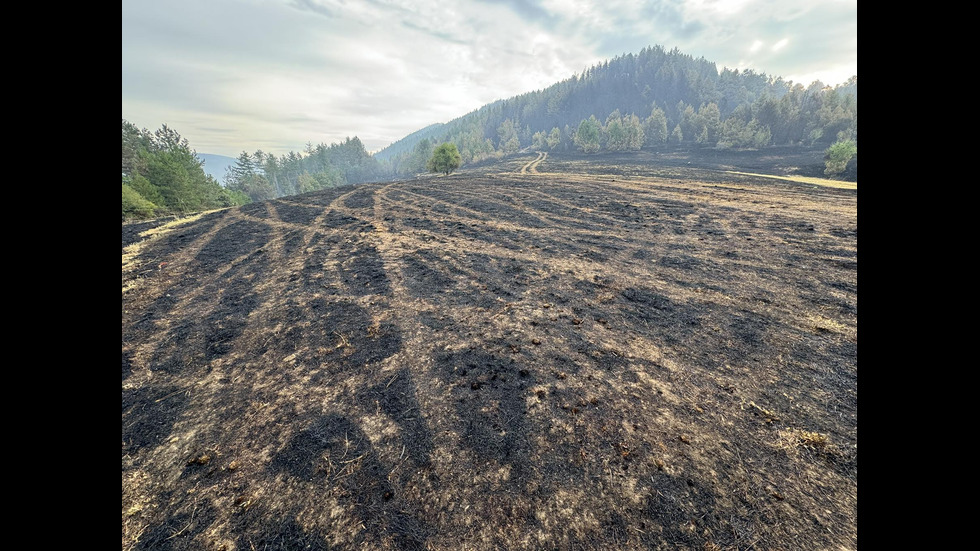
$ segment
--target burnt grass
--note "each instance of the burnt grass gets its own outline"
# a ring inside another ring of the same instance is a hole
[[[350,186],[210,213],[149,236],[124,225],[124,244],[136,262],[124,264],[122,304],[122,546],[123,550],[462,549],[857,549],[857,192],[726,172],[722,169],[782,174],[814,168],[821,158],[793,153],[550,155],[523,175],[534,152],[440,177]]]

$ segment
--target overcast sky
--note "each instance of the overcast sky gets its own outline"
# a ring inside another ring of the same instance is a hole
[[[834,86],[857,74],[857,0],[127,0],[122,1],[122,118],[153,131],[166,124],[186,138],[197,152],[236,156],[242,151],[280,154],[304,151],[306,143],[332,144],[357,135],[369,151],[375,151],[429,124],[449,121],[493,101],[547,87],[604,60],[657,44],[728,68],[750,69],[808,85],[815,79]]]

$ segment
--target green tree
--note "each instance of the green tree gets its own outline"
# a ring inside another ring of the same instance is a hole
[[[245,178],[242,184],[242,191],[250,197],[252,201],[261,201],[276,198],[276,192],[273,186],[265,176],[257,174],[253,174]]]
[[[131,175],[146,167],[140,166],[140,152],[151,148],[152,140],[152,134],[147,130],[142,130],[124,119],[122,121],[122,175]]]
[[[650,116],[645,120],[643,129],[644,133],[645,145],[652,146],[667,144],[669,134],[666,115],[664,111],[657,107],[654,107]]]
[[[565,124],[561,132],[559,144],[563,151],[570,151],[574,146],[575,131],[569,124]]]
[[[191,175],[179,157],[169,152],[163,152],[148,157],[146,178],[158,189],[163,200],[164,206],[176,212],[194,212],[203,209],[200,197],[194,187]]]
[[[431,158],[435,148],[435,144],[431,142],[428,138],[424,138],[416,144],[412,152],[406,161],[406,173],[411,174],[418,174],[426,171],[428,160]]]
[[[271,153],[265,155],[261,167],[261,169],[267,178],[271,180],[278,196],[288,195],[292,195],[294,192],[286,179],[281,177],[280,163],[276,157]],[[258,151],[255,156],[262,152]]]
[[[544,150],[548,148],[547,143],[547,134],[543,131],[537,131],[532,136],[532,147],[537,150]]]
[[[710,145],[714,145],[718,142],[719,134],[721,129],[720,110],[716,103],[711,102],[707,104],[703,104],[698,112],[698,117],[699,122],[703,127],[698,135],[698,142]]]
[[[244,190],[245,183],[248,179],[256,174],[256,164],[248,152],[242,151],[236,160],[236,163],[226,169],[225,183],[228,188],[238,190]]]
[[[461,156],[455,143],[451,142],[446,142],[435,148],[432,156],[427,163],[427,167],[430,172],[439,172],[447,175],[457,168],[461,165]]]
[[[226,189],[224,189],[224,192],[230,205],[227,206],[238,206],[245,205],[251,203],[251,198],[246,194],[244,192]]]
[[[135,191],[143,198],[159,207],[165,204],[163,197],[159,189],[155,186],[145,177],[141,174],[136,173],[123,177],[123,183]]]
[[[594,153],[600,150],[600,140],[602,132],[602,126],[593,114],[587,119],[583,119],[575,133],[574,144],[580,148],[586,153]]]
[[[604,141],[606,148],[610,151],[622,151],[627,149],[626,145],[627,137],[620,111],[616,108],[607,118],[603,130]]]
[[[298,176],[297,193],[307,193],[321,189],[319,183],[312,175],[306,172]]]
[[[857,153],[857,143],[850,139],[836,142],[827,149],[825,157],[825,174],[829,176],[838,176],[844,172],[848,163]]]
[[[156,215],[168,213],[186,213],[243,204],[242,195],[231,193],[203,170],[203,162],[180,134],[166,125],[154,132],[141,130],[123,119],[122,152],[123,184],[130,189],[124,189],[124,216],[143,216],[149,212],[147,205],[139,201],[134,202],[131,190],[154,206],[152,213]]]
[[[505,154],[515,153],[520,149],[521,144],[515,123],[510,119],[505,119],[500,125],[497,130],[499,139],[498,144],[498,150]]]
[[[720,137],[717,145],[721,148],[736,148],[743,147],[743,143],[746,141],[743,137],[747,124],[742,118],[735,116],[731,116],[723,122]]]
[[[683,101],[678,103],[679,118],[678,127],[680,127],[682,139],[693,140],[700,133],[701,125],[698,119],[697,113],[691,105],[685,105]]]
[[[703,127],[701,131],[695,140],[699,144],[708,144],[708,131],[707,127]]]
[[[641,121],[635,114],[631,114],[622,118],[622,122],[625,134],[625,150],[637,151],[641,149],[645,139],[644,132]]]
[[[750,146],[756,148],[761,148],[770,145],[772,137],[769,127],[761,124],[756,120],[752,120],[747,127],[747,130],[750,134]]]
[[[549,150],[553,150],[557,147],[561,140],[561,132],[558,127],[553,127],[550,133],[546,139],[547,145]]]

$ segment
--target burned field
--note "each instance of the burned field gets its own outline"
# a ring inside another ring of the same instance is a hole
[[[359,185],[211,213],[161,231],[124,250],[122,308],[122,549],[377,549],[855,549],[857,545],[857,192],[713,170],[655,156],[578,158],[530,155],[444,177]]]

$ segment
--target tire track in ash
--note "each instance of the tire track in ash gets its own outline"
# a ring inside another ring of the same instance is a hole
[[[165,417],[169,424],[151,438],[131,439],[132,454],[160,459],[141,461],[143,465],[178,463],[205,450],[239,449],[234,459],[248,475],[218,493],[187,495],[180,509],[213,510],[214,525],[224,525],[240,543],[275,535],[277,523],[266,521],[274,508],[278,517],[300,511],[330,511],[330,517],[313,515],[307,519],[312,534],[349,533],[358,546],[378,547],[386,537],[402,540],[409,549],[422,545],[427,530],[412,514],[403,512],[408,496],[390,496],[426,463],[432,447],[428,428],[419,415],[412,374],[385,361],[401,349],[400,328],[392,321],[386,272],[372,237],[375,187],[359,186],[349,191],[271,202],[241,210],[193,242],[194,248],[170,252],[192,266],[195,260],[220,283],[180,297],[160,315],[182,330],[165,332],[166,343],[146,342],[147,354],[175,370],[157,373],[148,392],[185,369],[190,354],[201,357],[198,366],[207,370],[193,385],[154,391],[186,409],[207,410],[212,415],[192,417],[160,408],[145,413],[124,411],[124,446],[127,426],[142,427]],[[267,505],[261,503],[247,516],[230,514],[211,504],[267,492],[277,497]],[[337,438],[349,435],[362,462],[336,472]],[[325,474],[330,482],[354,475],[362,486],[379,489],[368,498],[350,500],[343,484],[323,484]],[[193,463],[179,476],[193,481],[214,473]],[[303,225],[283,222],[284,211],[293,219],[309,221]],[[297,420],[292,426],[275,421],[286,416]],[[276,509],[275,501],[289,504],[286,511]],[[276,267],[275,277],[268,277],[270,267]],[[132,377],[124,385],[136,385]]]
[[[262,316],[254,317],[231,313],[236,309],[256,313],[283,305],[282,298],[294,295],[283,282],[260,277],[267,266],[276,265],[293,279],[303,272],[303,255],[289,254],[297,250],[306,250],[331,210],[321,205],[303,205],[293,201],[272,201],[228,211],[206,231],[183,245],[179,228],[166,238],[173,241],[159,269],[166,269],[166,274],[144,293],[151,304],[137,327],[150,331],[149,339],[137,338],[123,339],[134,344],[123,348],[125,364],[129,366],[128,375],[143,373],[140,377],[130,379],[126,384],[136,388],[150,371],[184,369],[189,363],[210,369],[218,366],[213,361],[234,351],[236,339],[262,333],[266,326]],[[193,286],[194,281],[182,282],[183,274],[191,271],[196,261],[221,284],[221,290],[210,286]],[[291,216],[295,217],[297,208],[305,209],[311,223],[300,225],[283,222],[277,208],[292,209]],[[269,304],[259,304],[258,296],[272,297]]]
[[[139,343],[132,354],[131,368],[136,367],[141,375],[128,381],[127,385],[138,386],[151,371],[175,374],[188,369],[203,369],[208,375],[200,379],[198,386],[213,382],[213,378],[222,376],[221,365],[230,361],[226,356],[235,352],[238,340],[252,332],[262,332],[251,315],[266,306],[264,297],[278,297],[275,280],[263,277],[269,267],[282,265],[286,260],[285,243],[289,236],[308,229],[282,222],[275,200],[228,211],[210,230],[183,245],[178,236],[172,236],[164,263],[169,274],[156,281],[156,304],[149,308],[147,319],[140,324],[144,330],[152,330],[148,340],[132,335],[131,342]],[[200,270],[214,278],[215,284],[197,285],[194,279],[185,280],[184,273],[194,273]]]
[[[440,195],[443,185],[430,187],[412,183],[411,189],[395,188],[384,194],[393,209],[418,216],[405,216],[401,222],[409,222],[405,227],[391,227],[390,232],[400,232],[422,242],[413,244],[427,259],[439,258],[448,279],[464,277],[474,281],[484,279],[486,275],[463,265],[478,251],[496,258],[506,258],[535,265],[539,252],[566,249],[587,253],[578,242],[595,242],[597,231],[612,231],[611,235],[604,236],[602,246],[608,248],[615,242],[620,242],[626,233],[616,230],[622,220],[565,202],[544,210],[527,205],[530,197],[554,197],[536,189],[530,188],[525,180],[497,176],[494,186],[468,189],[465,184],[453,188],[453,194],[459,198],[455,204],[448,204],[445,212],[432,214],[443,201]],[[596,258],[572,256],[559,261],[565,270],[572,262],[576,269],[590,271],[597,269]],[[494,191],[500,185],[512,190],[506,194]],[[592,220],[579,221],[587,212]],[[536,221],[529,226],[526,217],[530,217]],[[543,267],[558,269],[547,262]],[[555,215],[564,209],[570,212]]]
[[[538,188],[528,188],[521,190],[526,194],[522,197],[515,197],[516,201],[523,207],[525,212],[529,213],[546,222],[562,234],[587,228],[594,228],[597,224],[613,230],[620,223],[619,219],[600,213],[594,209],[587,206],[575,204],[569,201],[560,199],[553,192],[543,191],[545,187],[554,189],[564,181],[552,179],[553,175],[549,174],[548,186],[542,186]],[[595,187],[596,192],[601,188]]]
[[[321,501],[323,471],[329,476],[326,492],[334,510],[316,522],[325,533],[350,533],[357,544],[376,548],[388,536],[406,542],[407,549],[422,546],[428,531],[418,514],[422,497],[434,492],[426,473],[433,447],[432,432],[425,419],[426,405],[419,400],[417,370],[408,370],[417,347],[412,339],[414,315],[404,308],[401,297],[399,253],[389,255],[393,233],[388,227],[384,206],[379,198],[391,185],[362,184],[329,202],[316,238],[306,248],[305,281],[320,282],[306,287],[310,305],[320,305],[321,315],[343,322],[327,328],[340,337],[335,346],[343,346],[345,360],[336,362],[343,370],[322,380],[311,381],[312,386],[336,388],[328,399],[310,400],[319,407],[309,409],[310,427],[289,437],[290,444],[277,452],[272,465],[299,465],[290,483],[302,488],[301,501]],[[346,497],[346,483],[335,484],[336,475],[359,478],[361,486],[377,488],[367,503]],[[337,472],[336,457],[347,452],[336,445],[337,437],[345,441],[349,432],[359,457],[371,458]],[[342,528],[337,523],[362,529]],[[325,426],[320,419],[332,419]],[[328,424],[327,437],[321,434]]]
[[[210,224],[196,224],[207,231],[192,235],[177,226],[166,233],[140,253],[142,262],[160,262],[151,288],[141,289],[141,299],[151,303],[145,311],[143,319],[135,324],[139,331],[150,330],[150,340],[133,337],[130,342],[139,344],[130,349],[129,372],[148,374],[162,358],[160,353],[166,340],[179,348],[186,348],[188,338],[198,338],[191,333],[199,333],[201,321],[207,319],[221,327],[213,328],[227,337],[229,328],[216,312],[230,307],[233,302],[257,296],[271,283],[258,276],[262,265],[279,264],[286,256],[283,250],[284,232],[308,231],[310,227],[283,223],[277,211],[277,202],[271,201],[220,212]],[[184,275],[201,268],[220,281],[225,289],[216,289],[212,286],[198,286]],[[219,351],[228,352],[220,336],[218,341],[210,342],[207,357]],[[238,319],[232,325],[241,329],[244,320]],[[240,289],[232,293],[226,292],[233,284]],[[127,384],[140,385],[140,376]],[[224,301],[225,306],[213,309]]]
[[[534,475],[526,470],[531,437],[523,418],[527,379],[519,375],[522,366],[500,352],[503,336],[495,325],[494,316],[504,314],[505,305],[500,293],[516,294],[517,288],[490,289],[497,277],[486,273],[521,263],[514,251],[469,237],[477,231],[493,234],[493,229],[474,230],[469,223],[489,222],[488,203],[474,203],[474,208],[456,208],[441,214],[431,207],[444,179],[388,185],[378,192],[374,218],[384,230],[378,233],[380,250],[392,279],[393,302],[399,306],[397,316],[404,335],[405,353],[413,359],[412,377],[419,383],[414,393],[424,419],[425,434],[431,435],[432,463],[424,474],[463,490],[452,501],[465,507],[485,508],[487,484],[501,483],[500,473],[507,473],[512,491],[519,491]],[[444,498],[422,490],[417,501],[427,510],[446,510]],[[472,328],[486,329],[490,334],[472,333]]]
[[[483,232],[492,231],[502,234],[518,234],[527,230],[527,224],[515,220],[513,198],[485,190],[478,192],[455,189],[453,193],[467,199],[456,203],[437,197],[442,191],[439,187],[427,188],[419,188],[413,189],[399,189],[391,194],[392,206],[398,208],[403,213],[410,213],[415,216],[402,216],[402,221],[407,221],[414,225],[405,230],[428,235],[427,240],[442,239],[438,236],[447,224],[455,225],[461,233],[479,242],[480,246],[494,245],[475,236],[480,232],[471,228],[482,226]],[[497,196],[511,199],[510,203],[503,201],[496,202],[494,210],[481,210],[468,204],[474,202],[486,202],[490,198]],[[544,223],[539,221],[534,228],[545,227]]]
[[[204,232],[196,236],[184,234],[182,227],[178,225],[147,245],[141,255],[141,262],[160,262],[144,284],[139,287],[140,303],[147,305],[134,310],[143,312],[141,319],[133,322],[127,322],[127,311],[123,311],[123,327],[134,327],[134,332],[147,332],[148,339],[137,338],[133,335],[123,335],[123,341],[129,344],[123,348],[123,354],[129,357],[131,375],[138,375],[127,383],[129,387],[136,388],[151,371],[152,359],[167,340],[172,339],[171,331],[181,320],[175,320],[171,313],[193,308],[205,290],[183,280],[186,273],[192,272],[193,265],[200,254],[221,232],[245,219],[237,209],[217,213],[218,219]],[[176,252],[158,253],[166,256],[157,256],[157,248],[169,248],[171,242],[179,243],[187,240],[186,244],[180,245]]]
[[[554,500],[568,499],[583,504],[587,496],[565,488],[554,495],[555,481],[565,476],[580,477],[584,468],[568,462],[576,443],[549,437],[553,420],[564,431],[586,439],[591,452],[599,456],[615,436],[591,432],[563,416],[568,400],[577,400],[584,387],[566,384],[551,369],[562,369],[597,382],[589,384],[604,400],[617,394],[614,388],[622,377],[628,381],[632,374],[618,371],[629,362],[613,351],[625,349],[624,337],[604,330],[600,321],[588,332],[564,331],[562,325],[591,324],[590,315],[605,315],[606,304],[616,300],[617,287],[603,277],[602,262],[565,255],[576,238],[596,238],[584,231],[552,228],[520,232],[517,251],[492,243],[482,243],[457,231],[469,228],[474,220],[443,215],[426,218],[427,226],[406,225],[408,254],[422,261],[413,265],[401,252],[407,280],[413,271],[422,285],[413,291],[410,284],[404,288],[421,320],[434,331],[420,337],[420,348],[408,347],[415,357],[428,358],[427,349],[436,352],[432,369],[425,370],[426,397],[419,401],[431,405],[430,411],[448,413],[434,417],[432,429],[439,449],[456,459],[452,464],[435,464],[444,483],[458,489],[453,501],[482,510],[484,500],[477,495],[500,495],[487,491],[499,486],[519,492],[538,487],[528,499],[546,508]],[[481,222],[505,205],[505,212],[520,210],[528,184],[511,176],[504,185],[511,193],[496,192],[501,178],[473,184],[460,180],[453,194],[483,199],[471,205]],[[431,181],[412,184],[415,201],[433,200],[444,183]],[[390,208],[410,210],[419,206],[404,199],[410,195],[398,193]],[[483,231],[494,234],[494,241],[515,239],[482,223]],[[521,467],[529,463],[548,466],[546,474]],[[553,244],[550,251],[534,251],[535,242]],[[647,344],[643,353],[660,355],[654,343]],[[534,337],[541,341],[526,351],[520,349]],[[574,283],[551,287],[562,278]],[[445,313],[446,321],[431,318]],[[520,228],[518,219],[506,221]],[[481,285],[496,282],[496,289]]]
[[[203,449],[223,450],[233,441],[257,442],[258,447],[247,444],[235,459],[254,475],[271,451],[262,442],[306,442],[287,428],[268,423],[278,415],[324,415],[316,404],[334,404],[341,409],[352,400],[365,403],[365,408],[353,408],[345,426],[354,427],[374,395],[380,409],[393,415],[415,442],[425,442],[426,428],[402,419],[412,407],[411,398],[389,397],[365,374],[349,378],[347,385],[307,384],[324,366],[344,372],[346,367],[375,365],[399,340],[379,338],[359,342],[358,348],[334,346],[345,342],[344,336],[333,339],[349,322],[366,329],[371,320],[359,293],[353,290],[328,299],[302,276],[345,267],[338,262],[337,243],[344,235],[358,236],[358,219],[349,207],[354,190],[327,204],[300,206],[295,201],[257,205],[232,212],[200,234],[186,238],[178,234],[163,258],[174,275],[154,283],[159,304],[151,307],[147,328],[161,331],[158,339],[153,334],[124,336],[124,384],[123,441],[134,456],[160,458],[141,462],[145,465],[179,462]],[[162,396],[175,406],[127,410],[127,388],[141,396]],[[221,284],[198,287],[179,281],[196,263]],[[131,339],[145,354],[144,368],[158,364],[152,384],[147,378],[151,369],[133,371],[126,344]],[[395,515],[398,525],[381,530],[395,536],[420,532],[419,524],[406,515]],[[302,480],[281,491],[303,505],[321,497],[322,491],[304,493]],[[207,370],[194,384],[166,385],[191,366]],[[282,222],[280,210],[291,210],[292,217],[302,208],[311,219],[306,227]],[[348,516],[363,525],[377,526],[376,518],[357,513],[360,503],[341,503],[337,505],[356,510]],[[213,496],[188,497],[186,508],[208,510]],[[215,426],[212,416],[192,417],[180,414],[185,409],[207,410],[222,421]],[[240,535],[269,530],[258,518],[253,527],[232,530]],[[283,275],[273,279],[261,276],[271,264],[283,268]],[[344,388],[368,388],[360,399],[345,395]],[[139,428],[151,425],[162,429],[140,440]],[[198,478],[206,473],[190,467],[180,477]],[[428,456],[423,445],[410,455],[417,462]],[[383,463],[374,463],[365,475],[369,482]],[[291,348],[293,360],[279,352],[281,344]],[[411,381],[402,376],[398,388],[403,391]],[[236,489],[247,494],[251,485],[238,483]],[[307,255],[323,261],[308,266]],[[291,459],[289,447],[277,452]],[[255,285],[265,288],[260,296]]]
[[[739,490],[735,476],[752,492],[775,479],[733,454],[749,449],[733,439],[736,425],[707,425],[721,413],[740,424],[738,404],[753,400],[808,429],[825,431],[837,409],[790,410],[792,397],[740,387],[743,374],[848,413],[850,407],[834,378],[851,376],[835,347],[846,351],[856,309],[844,317],[831,310],[856,302],[856,281],[834,263],[856,266],[856,252],[829,236],[857,239],[853,212],[809,214],[807,204],[781,199],[762,203],[769,185],[727,191],[681,178],[592,175],[518,173],[515,161],[506,172],[368,185],[280,200],[239,211],[220,223],[259,233],[217,231],[216,219],[189,230],[184,241],[210,253],[187,257],[187,277],[204,279],[195,261],[221,275],[204,292],[187,283],[158,312],[199,332],[181,341],[212,354],[213,373],[183,378],[160,370],[142,388],[124,374],[124,512],[134,491],[156,483],[168,490],[139,501],[140,513],[123,521],[145,531],[145,546],[188,546],[188,535],[243,549],[279,541],[351,548],[458,548],[461,541],[482,548],[528,548],[535,532],[558,549],[623,531],[632,525],[701,547],[681,522],[716,508],[747,526],[773,510],[713,499],[705,484],[717,484],[728,496]],[[776,294],[806,269],[812,272],[799,296]],[[776,341],[789,343],[787,358],[759,354]],[[698,528],[726,534],[723,523],[701,515]],[[669,446],[679,434],[698,434],[695,445]],[[772,436],[772,427],[760,425],[749,437]],[[696,407],[700,416],[692,420],[673,413]],[[784,375],[783,361],[809,368]],[[207,466],[193,452],[214,451]],[[378,336],[356,328],[375,322]],[[232,305],[248,302],[246,317]],[[265,252],[245,256],[246,245]],[[767,250],[788,246],[784,257]],[[760,246],[746,249],[748,235]],[[145,486],[131,483],[144,474]]]
[[[201,320],[210,319],[218,332],[227,332],[227,320],[222,320],[221,310],[233,307],[230,303],[220,308],[222,301],[244,300],[248,296],[282,296],[274,288],[278,283],[258,276],[264,266],[288,264],[290,260],[288,241],[301,240],[299,247],[306,248],[316,233],[316,229],[331,211],[319,207],[320,214],[307,225],[290,224],[282,221],[276,206],[287,204],[279,201],[269,201],[229,211],[208,231],[170,255],[160,267],[170,273],[156,288],[156,300],[162,306],[151,309],[160,320],[156,323],[159,340],[145,343],[140,349],[147,353],[134,356],[156,359],[136,365],[151,370],[160,369],[151,364],[160,362],[164,341],[172,341],[170,347],[188,348],[187,338],[201,331]],[[235,296],[226,292],[220,295],[210,286],[183,285],[183,274],[191,271],[196,262],[227,287],[233,285],[255,287],[247,290],[243,289]],[[236,320],[236,337],[247,329],[245,320]],[[299,264],[286,272],[297,273],[303,265]],[[254,303],[253,309],[261,308],[262,304]],[[213,359],[211,353],[205,353],[205,357]],[[182,313],[176,316],[170,314],[175,312]]]
[[[416,547],[424,542],[426,529],[416,515],[418,496],[396,491],[409,486],[409,479],[417,476],[429,459],[432,436],[420,411],[416,389],[416,373],[407,371],[404,353],[408,336],[399,309],[393,306],[395,269],[383,254],[384,219],[378,214],[377,196],[381,184],[360,184],[328,203],[316,236],[305,250],[304,287],[305,304],[319,310],[309,322],[320,328],[326,340],[332,366],[318,378],[310,380],[310,386],[336,389],[319,395],[329,399],[313,399],[305,415],[312,416],[308,430],[292,435],[289,445],[277,452],[274,463],[293,464],[297,459],[305,465],[299,472],[311,475],[295,477],[291,484],[300,483],[302,501],[317,500],[322,492],[322,474],[313,474],[312,465],[333,475],[330,455],[337,451],[329,438],[309,438],[307,434],[319,435],[317,419],[328,418],[335,420],[327,424],[347,427],[333,436],[350,433],[360,456],[366,455],[371,461],[350,467],[345,473],[362,479],[363,486],[378,487],[377,496],[372,492],[370,505],[344,497],[343,485],[327,484],[327,495],[345,513],[316,521],[327,532],[339,531],[331,526],[338,522],[371,527],[359,543],[377,547],[383,538],[410,539]],[[313,349],[294,352],[303,363],[316,362]],[[309,319],[299,304],[292,311]]]
[[[266,224],[252,220],[240,208],[224,211],[216,221],[196,224],[195,229],[205,229],[197,234],[177,228],[165,236],[145,253],[147,258],[162,260],[160,269],[143,290],[152,298],[140,320],[128,325],[124,309],[123,357],[130,357],[130,371],[123,374],[123,448],[132,460],[142,459],[140,472],[146,472],[193,453],[200,440],[193,435],[209,432],[208,419],[183,414],[185,410],[208,409],[214,389],[222,377],[221,368],[215,368],[248,326],[247,316],[260,302],[251,281],[261,280],[268,266],[260,252],[271,232]],[[202,272],[215,275],[214,284],[199,285],[197,277]],[[148,405],[141,405],[138,396],[154,397],[163,395]],[[142,437],[140,427],[153,426],[151,438]]]

